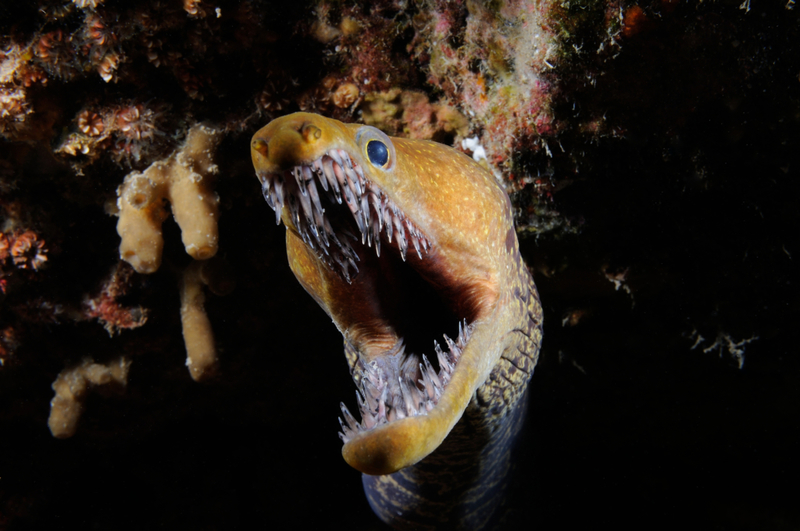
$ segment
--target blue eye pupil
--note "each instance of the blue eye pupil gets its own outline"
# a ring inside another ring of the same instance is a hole
[[[368,142],[366,151],[370,162],[377,166],[383,167],[388,162],[389,154],[386,145],[378,141],[373,140]]]

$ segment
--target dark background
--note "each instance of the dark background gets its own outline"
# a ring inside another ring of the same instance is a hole
[[[537,282],[545,312],[544,346],[532,381],[527,430],[520,446],[504,529],[568,529],[612,525],[617,528],[800,529],[797,485],[800,412],[797,285],[800,128],[800,62],[797,13],[780,3],[759,3],[746,13],[735,3],[679,4],[669,15],[655,16],[668,3],[641,3],[651,22],[626,39],[614,61],[566,63],[557,73],[560,88],[553,101],[556,116],[567,123],[579,110],[606,112],[619,134],[593,138],[574,128],[557,133],[564,151],[522,153],[520,163],[552,177],[550,198],[529,186],[513,193],[522,226],[529,226],[537,201],[546,201],[577,230],[522,236],[521,247]],[[19,334],[13,357],[0,370],[0,529],[21,530],[76,525],[89,529],[141,529],[328,528],[381,529],[362,495],[359,474],[343,463],[337,432],[338,401],[352,402],[353,391],[337,330],[295,281],[284,259],[283,232],[262,200],[249,160],[249,136],[269,119],[266,114],[228,135],[219,150],[222,254],[233,267],[238,287],[227,297],[208,296],[206,305],[220,351],[221,375],[200,385],[189,380],[180,328],[176,273],[187,264],[174,223],[166,223],[165,265],[154,276],[135,276],[121,304],[149,309],[147,325],[110,337],[101,326],[52,310],[54,304],[76,307],[117,262],[115,223],[100,208],[127,171],[109,161],[95,163],[84,180],[49,154],[57,139],[2,142],[0,153],[7,166],[1,200],[6,220],[17,203],[35,214],[51,246],[49,268],[3,296],[2,323]],[[64,441],[52,438],[46,426],[52,382],[65,364],[89,355],[102,360],[125,354],[134,360],[124,394],[89,393],[78,434]],[[271,46],[266,63],[297,71],[303,89],[315,86],[327,64],[319,44],[309,44],[299,29],[310,16],[306,5],[290,8],[255,2],[263,28],[245,49]],[[247,74],[224,93],[186,102],[183,89],[168,75],[147,87],[172,103],[171,118],[179,126],[193,117],[232,120],[238,91],[264,73],[244,70]],[[123,78],[118,85],[55,78],[37,96],[37,105],[60,108],[53,130],[66,127],[88,90],[99,100],[134,96],[140,88]],[[0,12],[6,37],[44,31],[34,11],[3,5]],[[724,348],[703,351],[722,336],[747,343],[742,364]],[[624,292],[606,278],[627,270]],[[227,56],[212,46],[208,62],[224,64]],[[110,0],[105,6],[107,19],[126,8]],[[579,81],[587,70],[601,74],[591,87]],[[46,24],[69,28],[69,18]],[[128,50],[131,69],[138,65],[135,52]]]

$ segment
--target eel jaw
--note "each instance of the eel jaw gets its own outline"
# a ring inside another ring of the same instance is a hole
[[[378,185],[367,178],[356,157],[343,149],[332,148],[314,158],[295,161],[295,166],[265,164],[256,152],[260,131],[254,139],[253,158],[265,199],[276,212],[276,222],[283,220],[287,227],[287,252],[292,270],[304,287],[333,319],[345,338],[345,349],[354,382],[362,421],[358,422],[342,403],[341,438],[345,443],[341,452],[348,464],[368,475],[388,474],[415,464],[437,448],[455,425],[488,372],[484,354],[489,342],[479,324],[487,317],[480,307],[464,312],[462,301],[447,300],[454,292],[475,294],[482,286],[465,285],[440,296],[450,320],[438,330],[459,328],[454,341],[445,335],[446,351],[434,342],[435,359],[408,354],[402,325],[390,306],[395,298],[407,297],[415,289],[387,287],[410,265],[418,277],[433,284],[433,292],[441,289],[443,264],[433,239],[427,235],[400,209]]]

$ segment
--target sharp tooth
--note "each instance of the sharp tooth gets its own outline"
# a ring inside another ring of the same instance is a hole
[[[301,194],[299,198],[300,203],[304,212],[305,218],[309,225],[313,225],[313,216],[312,209],[311,200],[307,191],[305,194]]]
[[[381,205],[381,201],[377,194],[370,192],[369,195],[373,209],[379,225],[379,231],[382,230],[383,224],[383,218]]]
[[[341,429],[339,436],[342,441],[346,443],[357,434],[343,421],[341,417],[339,417],[339,421]]]
[[[450,359],[451,357],[455,363],[460,356],[460,350],[456,344],[445,334],[444,337],[450,352]]]
[[[314,182],[314,174],[310,166],[302,166],[302,170],[304,181],[304,188],[306,188],[307,193],[311,187],[314,187],[316,193],[316,186]],[[319,197],[317,193],[317,198]]]
[[[344,163],[345,167],[351,167],[352,169],[353,164],[349,155],[346,151],[339,149],[338,154],[340,158]]]
[[[378,416],[379,421],[387,421],[387,413],[386,408],[387,402],[388,386],[384,385],[381,390],[381,394],[378,403],[377,418]]]
[[[423,406],[425,399],[421,390],[415,385],[410,385],[409,389],[410,389],[414,406],[416,410],[414,414],[418,414],[425,413]]]
[[[412,389],[409,388],[405,381],[401,378],[399,378],[399,383],[404,406],[406,415],[409,416],[414,416],[418,413],[417,409],[418,401],[416,405],[414,402],[415,397],[412,394]],[[415,389],[417,388],[411,386]]]
[[[347,262],[346,262],[340,257],[336,256],[334,259],[338,264],[343,275],[347,283],[350,284],[351,280],[349,274],[347,270]]]
[[[358,203],[352,191],[348,185],[343,187],[345,201],[347,202],[348,206],[350,206],[352,211],[354,206],[358,209]]]
[[[393,229],[394,224],[391,212],[389,208],[384,208],[383,213],[383,218],[387,236],[389,243],[392,243]]]
[[[365,195],[361,196],[360,207],[362,221],[365,227],[365,231],[369,233],[370,225],[371,225],[370,220],[370,212],[368,200]]]
[[[361,429],[358,423],[343,402],[341,402],[340,407],[344,417],[350,429],[357,433]]]
[[[307,182],[308,188],[308,192],[316,211],[320,213],[325,212],[321,204],[320,199],[316,185],[314,180],[310,180]]]
[[[360,207],[362,212],[365,217],[365,221],[368,221],[368,218],[371,217],[369,213],[370,213],[369,201],[367,195],[360,195]]]
[[[395,223],[397,246],[400,251],[402,259],[405,261],[406,254],[407,250],[407,241],[405,235],[405,231],[401,223],[398,218],[395,218]]]
[[[318,180],[324,191],[328,192],[329,188],[328,181],[325,175],[320,159],[316,159],[312,164],[313,170]]]
[[[363,218],[360,211],[357,211],[353,213],[358,226],[359,230],[361,234],[361,243],[364,244],[365,238],[366,227],[364,223]]]
[[[428,398],[432,400],[435,398],[436,394],[435,388],[432,380],[429,375],[428,371],[423,367],[423,364],[419,364],[422,377],[418,382],[422,385],[424,390],[427,394]]]
[[[401,392],[393,397],[392,410],[391,408],[390,415],[394,413],[397,420],[402,419],[407,417],[405,410],[405,403]],[[389,418],[390,421],[395,419]],[[402,385],[402,382],[399,384]]]
[[[416,236],[412,234],[411,235],[411,241],[417,253],[419,258],[422,259],[419,242]]]
[[[265,200],[270,208],[275,209],[274,202],[272,199],[272,194],[271,181],[267,179],[262,184],[262,194]]]
[[[398,242],[402,239],[405,246],[405,230],[402,222],[399,217],[394,217],[393,222],[394,228]]]
[[[402,376],[403,381],[410,380],[416,375],[417,365],[417,357],[412,354],[405,357],[400,366],[400,376]]]
[[[342,158],[340,156],[337,149],[332,149],[326,154],[330,157],[339,165],[342,166],[343,164]]]
[[[347,178],[345,173],[340,165],[334,161],[332,161],[331,166],[336,177],[337,181],[341,187],[343,191],[347,188],[350,188],[347,183]]]
[[[342,431],[338,433],[339,437],[342,441],[342,442],[346,444],[350,439],[352,437],[349,437],[344,433],[345,429],[343,424],[341,418],[339,418],[340,426],[342,426]]]
[[[276,225],[279,225],[281,220],[281,216],[284,204],[284,200],[283,187],[284,183],[283,178],[279,176],[275,181],[274,186],[274,190],[275,196],[274,200],[275,204],[275,215]]]
[[[440,367],[439,377],[443,389],[449,380],[449,376],[452,371],[452,366],[446,355],[442,350],[437,342],[435,342],[435,349]]]
[[[366,410],[362,415],[362,426],[364,430],[369,430],[373,428],[377,425],[377,417],[372,413]]]
[[[441,389],[442,385],[440,380],[435,370],[430,362],[427,357],[423,354],[423,361],[425,370],[424,374],[427,374],[431,381],[435,386],[436,390]],[[441,351],[440,347],[436,341],[434,341],[437,354]],[[435,398],[438,398],[438,394]],[[433,396],[431,398],[435,397]]]
[[[358,177],[355,172],[352,168],[344,167],[345,174],[348,179],[348,184],[356,196],[359,197],[363,194],[363,191]]]
[[[408,218],[404,218],[404,224],[406,228],[409,233],[410,234],[414,236],[419,237],[420,234],[416,227],[413,224]]]
[[[324,171],[325,176],[328,181],[336,199],[338,204],[342,204],[342,198],[340,188],[333,167],[333,161],[328,157],[324,157],[322,160],[322,167]]]
[[[324,245],[322,247],[326,254],[328,254],[327,247],[330,247],[330,242],[328,238],[328,232],[325,226],[325,221],[322,213],[318,211],[314,211],[314,223],[316,227],[316,230],[321,240]]]
[[[372,219],[372,225],[371,223],[372,231],[372,238],[375,243],[375,247],[376,251],[378,257],[380,257],[380,229],[378,220],[379,218],[374,216]]]
[[[299,234],[300,234],[303,241],[303,242],[313,250],[315,247],[308,234],[306,230],[299,230]]]
[[[466,344],[467,338],[469,331],[468,326],[465,319],[459,322],[459,332],[457,340],[457,344],[461,350]]]
[[[295,195],[291,194],[288,196],[289,202],[289,206],[290,216],[294,223],[296,228],[299,228],[300,224],[299,219],[299,210],[297,204],[297,199]]]
[[[303,173],[301,167],[297,166],[293,168],[292,173],[294,177],[302,196],[308,195],[307,194],[306,188],[304,184],[304,179],[302,173]]]
[[[341,247],[341,243],[340,243],[333,230],[327,217],[323,217],[322,219],[324,231],[326,234],[336,242],[338,247]]]
[[[362,376],[362,392],[364,396],[367,409],[373,414],[377,413],[378,407],[377,399],[379,398],[379,393],[374,385],[368,378]]]
[[[364,413],[368,411],[367,405],[365,399],[359,391],[360,390],[355,391],[356,395],[357,403],[359,407],[359,410],[363,417]]]

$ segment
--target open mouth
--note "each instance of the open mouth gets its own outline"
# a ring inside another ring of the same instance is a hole
[[[343,402],[340,438],[347,443],[361,434],[400,419],[426,415],[435,408],[449,383],[473,330],[468,315],[458,315],[453,306],[427,279],[436,267],[436,250],[428,236],[391,199],[377,184],[368,178],[354,156],[341,149],[330,149],[317,159],[279,172],[257,171],[265,200],[276,213],[277,224],[285,216],[288,228],[296,233],[319,261],[346,283],[350,291],[369,301],[366,305],[379,309],[380,325],[362,324],[363,337],[371,334],[379,339],[364,341],[345,336],[345,352],[356,387],[356,399],[361,420],[357,421]],[[415,353],[431,352],[431,340],[433,356]],[[443,337],[443,345],[434,339]]]

